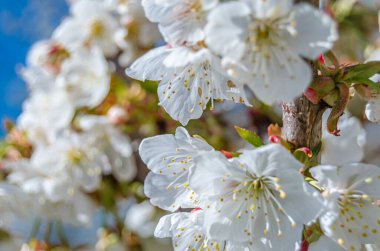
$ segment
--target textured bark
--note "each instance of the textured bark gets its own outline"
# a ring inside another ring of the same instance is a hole
[[[320,144],[322,136],[322,115],[326,108],[320,105],[315,105],[310,102],[305,96],[299,98],[292,102],[286,103],[283,104],[283,135],[285,139],[294,144],[296,148],[304,147],[308,147],[312,149],[316,148]],[[319,4],[319,0],[298,0],[297,3],[302,2],[306,2],[312,4],[317,7]],[[317,72],[314,72],[314,76],[316,76]],[[312,63],[309,64],[312,66]]]
[[[322,116],[325,108],[320,105],[315,105],[310,102],[304,95],[294,101],[283,104],[283,134],[286,140],[294,144],[296,148],[305,147],[309,147],[311,150],[317,147],[321,141],[322,133]]]

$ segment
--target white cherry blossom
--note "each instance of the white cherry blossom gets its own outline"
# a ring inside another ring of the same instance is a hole
[[[376,166],[372,165],[357,163],[359,164],[346,164],[339,167],[326,165],[319,166],[311,168],[311,173],[317,181],[317,185],[323,189],[323,196],[325,200],[326,210],[321,216],[319,220],[321,228],[326,236],[330,238],[346,250],[360,250],[362,244],[379,244],[380,224],[380,209],[377,202],[380,198],[379,190],[380,180],[380,168]]]
[[[224,241],[214,241],[209,239],[204,233],[203,227],[204,221],[204,214],[203,210],[195,210],[192,212],[186,212],[176,213],[162,217],[159,222],[156,228],[155,232],[155,236],[161,238],[172,238],[173,247],[175,251],[186,251],[197,250],[201,251],[205,250],[216,251],[222,251],[226,250]]]
[[[27,202],[33,206],[28,207],[29,211],[29,215],[25,219],[33,219],[33,217],[40,217],[49,220],[61,220],[67,224],[80,225],[89,225],[94,208],[94,205],[75,183],[71,178],[67,171],[62,169],[58,166],[54,165],[48,165],[53,162],[40,158],[46,158],[47,156],[42,157],[38,156],[44,153],[39,153],[34,155],[32,160],[22,160],[11,164],[7,167],[11,170],[11,174],[7,178],[7,182],[20,188],[27,198],[23,201],[27,206]],[[46,152],[49,156],[52,152]],[[51,158],[57,157],[52,155]]]
[[[318,195],[304,180],[298,170],[303,166],[286,149],[279,145],[269,145],[252,150],[245,151],[240,157],[228,160],[221,153],[215,152],[201,155],[194,159],[198,167],[190,172],[190,186],[196,193],[201,195],[202,204],[205,211],[205,224],[206,232],[213,240],[226,240],[243,243],[247,242],[254,246],[263,246],[267,250],[294,250],[301,242],[303,224],[307,224],[315,220],[322,208],[322,203]]]
[[[155,227],[156,227],[158,219],[155,219],[157,215],[157,209],[153,206],[147,200],[139,204],[135,204],[130,207],[127,212],[125,219],[125,224],[128,229],[135,232],[140,236],[144,238],[148,238],[153,236]]]
[[[345,117],[340,119],[338,126],[340,133],[338,137],[327,132],[325,128],[323,130],[321,163],[324,164],[339,165],[348,163],[359,162],[363,159],[364,155],[364,149],[366,141],[366,132],[361,123],[357,118],[353,117],[349,117]]]
[[[43,144],[47,144],[54,140],[57,134],[68,127],[74,115],[75,109],[66,93],[58,89],[51,92],[35,91],[31,95],[23,104],[23,113],[19,116],[17,124],[22,130],[26,131],[28,137],[35,145]]]
[[[70,47],[82,47],[89,43],[98,46],[107,57],[114,56],[119,50],[114,40],[114,36],[120,27],[116,18],[108,11],[104,2],[89,0],[81,0],[75,2],[70,9],[72,16],[67,17],[54,32],[53,37],[55,39]]]
[[[98,48],[94,47],[88,49],[86,48],[76,50],[68,60],[65,60],[61,67],[61,72],[57,77],[56,84],[58,88],[63,88],[64,90],[70,98],[72,103],[77,107],[94,107],[100,104],[109,92],[110,78],[108,64],[101,52]]]
[[[142,0],[142,4],[144,8],[146,16],[150,21],[158,23],[161,32],[168,43],[180,45],[187,44],[195,44],[199,41],[204,40],[205,36],[203,28],[206,22],[207,15],[207,11],[216,6],[219,0],[185,0],[187,1],[179,0]]]
[[[152,204],[169,211],[175,211],[179,208],[194,208],[198,202],[197,199],[198,197],[189,187],[188,181],[189,171],[197,167],[193,160],[196,156],[204,152],[210,152],[214,149],[202,139],[195,138],[190,136],[186,129],[178,127],[175,135],[162,135],[144,139],[140,146],[139,151],[141,158],[151,171],[145,179],[145,193],[150,199]]]
[[[113,174],[116,179],[121,182],[124,181],[130,181],[134,179],[137,173],[137,170],[132,147],[129,137],[116,128],[106,117],[100,116],[94,116],[89,115],[85,116],[81,116],[78,120],[78,123],[86,136],[87,139],[94,148],[95,146],[101,155],[102,161],[102,174]]]
[[[307,4],[298,4],[293,6],[292,1],[272,0],[273,1],[260,0],[256,1],[234,1],[221,4],[210,13],[206,27],[206,43],[210,48],[223,56],[223,63],[231,76],[247,84],[262,101],[271,104],[277,101],[288,101],[300,95],[310,83],[312,76],[312,70],[302,58],[315,59],[322,53],[330,49],[337,37],[335,23],[329,16]]]
[[[32,68],[37,67],[43,70],[45,74],[50,74],[54,75],[59,73],[61,65],[63,61],[70,57],[70,52],[65,46],[58,42],[53,40],[43,40],[34,44],[28,53],[27,60],[27,65]]]
[[[196,119],[200,117],[210,101],[213,103],[213,99],[230,100],[237,102],[247,103],[242,88],[236,85],[228,79],[221,67],[219,58],[217,57],[206,48],[174,47],[164,46],[152,50],[138,60],[127,70],[127,74],[131,77],[142,81],[149,80],[160,81],[158,92],[160,103],[173,119],[180,121],[182,125],[186,125],[190,119]]]

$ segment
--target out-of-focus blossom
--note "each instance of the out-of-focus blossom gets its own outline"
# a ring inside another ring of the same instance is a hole
[[[120,27],[115,17],[108,12],[103,1],[83,0],[75,2],[71,7],[71,12],[72,16],[66,18],[55,31],[53,35],[53,38],[69,47],[81,47],[89,43],[97,45],[103,52],[106,57],[114,56],[118,51],[118,47],[114,41],[114,37],[117,31]]]
[[[145,201],[141,203],[133,205],[128,209],[125,220],[125,224],[128,229],[135,232],[140,236],[144,238],[152,237],[154,233],[154,230],[157,224],[157,218],[156,220],[157,210],[155,207],[151,205],[149,201]]]

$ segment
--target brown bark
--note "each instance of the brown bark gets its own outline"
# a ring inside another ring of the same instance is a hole
[[[322,117],[325,107],[321,105],[315,105],[310,102],[304,95],[294,101],[283,104],[283,136],[297,148],[304,147],[308,147],[311,149],[315,148],[320,144],[322,136]],[[296,3],[302,2],[306,2],[312,4],[317,7],[319,4],[319,0],[295,0]],[[314,78],[317,74],[317,72],[314,72]],[[309,64],[312,66],[312,63]]]
[[[325,108],[320,105],[315,105],[310,102],[304,95],[294,101],[283,104],[283,128],[282,132],[286,140],[292,143],[296,148],[305,147],[309,147],[310,149],[314,149],[320,144],[322,135],[322,116]]]

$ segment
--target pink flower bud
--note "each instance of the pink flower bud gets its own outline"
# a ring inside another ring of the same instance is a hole
[[[229,159],[233,158],[233,154],[232,153],[227,151],[221,150],[221,151],[224,155],[225,157]]]
[[[270,136],[269,139],[270,143],[273,143],[278,144],[282,142],[282,138],[281,137],[277,135],[272,135],[274,136]]]

